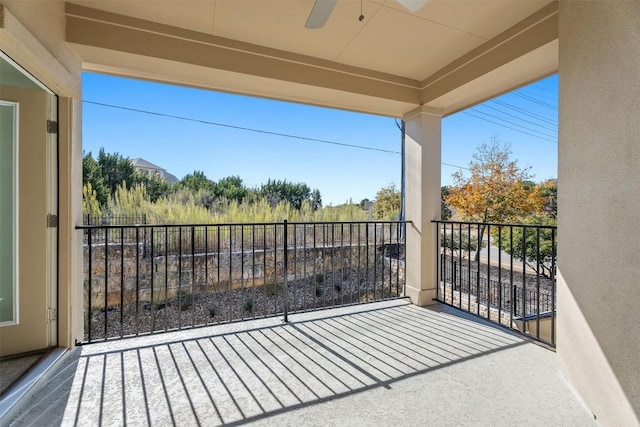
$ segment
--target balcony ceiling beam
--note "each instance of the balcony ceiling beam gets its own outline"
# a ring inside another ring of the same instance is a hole
[[[66,4],[66,38],[82,59],[85,70],[176,84],[398,117],[422,105],[439,108],[447,115],[550,74],[557,70],[557,2],[553,2],[507,30],[464,55],[422,81],[309,56],[266,47],[69,3]]]

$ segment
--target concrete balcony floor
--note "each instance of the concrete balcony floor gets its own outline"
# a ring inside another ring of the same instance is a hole
[[[535,426],[546,425],[585,426],[595,422],[562,379],[555,365],[555,353],[519,336],[439,305],[423,308],[400,300],[293,315],[287,325],[279,319],[266,319],[83,346],[66,358],[46,384],[33,394],[12,421],[11,425],[130,425],[179,426],[252,424],[257,425],[417,425],[450,426],[475,425],[489,426],[504,425]]]

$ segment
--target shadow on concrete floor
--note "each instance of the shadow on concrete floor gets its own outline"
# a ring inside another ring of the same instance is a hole
[[[521,337],[483,323],[459,317],[447,310],[419,308],[403,301],[396,301],[292,316],[290,323],[280,324],[278,319],[266,319],[238,324],[88,345],[76,350],[33,403],[33,407],[13,421],[13,425],[55,425],[220,425],[261,424],[265,425],[392,424],[414,425],[429,416],[433,425],[468,425],[479,422],[489,426],[517,421],[519,425],[561,424],[566,425],[589,425],[590,418],[557,375],[552,353]]]

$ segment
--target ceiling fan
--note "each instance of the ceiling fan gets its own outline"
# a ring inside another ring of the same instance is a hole
[[[315,0],[314,5],[309,15],[305,25],[306,29],[315,29],[323,27],[326,23],[332,12],[338,0]],[[400,4],[411,12],[415,12],[423,7],[428,0],[395,0]],[[364,18],[361,16],[360,21]]]

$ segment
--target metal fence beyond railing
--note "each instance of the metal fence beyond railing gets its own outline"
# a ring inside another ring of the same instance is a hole
[[[133,215],[93,215],[87,214],[83,216],[84,225],[120,225],[143,224],[148,224],[147,214]]]
[[[400,221],[304,223],[283,223],[193,225],[78,225],[84,234],[84,282],[85,342],[91,342],[262,317],[282,315],[286,322],[290,313],[403,297],[405,292],[405,223]]]
[[[519,331],[555,347],[556,299],[556,226],[434,221],[437,228],[436,239],[437,269],[436,273],[437,299],[441,302],[482,317],[499,324]]]

